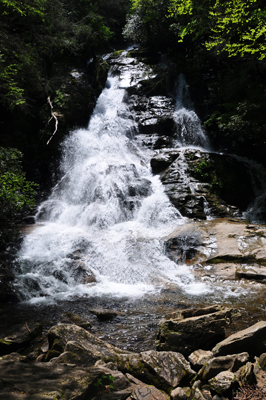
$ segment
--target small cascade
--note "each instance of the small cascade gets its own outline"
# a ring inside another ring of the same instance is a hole
[[[201,122],[197,115],[193,110],[193,106],[190,97],[187,84],[184,75],[180,73],[177,86],[176,103],[176,109],[174,115],[174,119],[176,126],[176,136],[175,134],[176,142],[176,147],[185,147],[187,146],[200,147],[210,151],[210,146],[209,141],[201,125]]]

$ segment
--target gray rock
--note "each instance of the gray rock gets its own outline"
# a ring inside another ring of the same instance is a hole
[[[265,340],[266,330],[266,321],[261,321],[248,328],[231,335],[221,342],[216,345],[212,350],[215,356],[219,356],[224,355],[233,354],[237,352],[247,351],[251,356],[259,355],[266,351],[266,346]]]
[[[170,396],[172,400],[188,400],[190,399],[191,389],[189,388],[185,388],[177,387],[171,392]]]
[[[127,378],[133,383],[132,387],[133,391],[129,399],[142,400],[169,400],[169,396],[165,393],[161,391],[157,388],[152,385],[148,385],[146,384],[129,374],[126,374]]]
[[[175,160],[179,155],[179,151],[171,150],[172,151],[167,151],[161,152],[152,157],[151,161],[150,161],[153,174],[157,174],[163,171],[175,161]]]
[[[208,381],[210,388],[214,391],[219,395],[224,395],[226,396],[229,392],[230,394],[236,385],[236,379],[235,374],[229,371],[223,371]]]
[[[89,310],[92,314],[96,315],[99,320],[103,321],[110,320],[114,318],[119,315],[120,315],[120,313],[114,310],[110,309],[106,309],[98,307],[99,308],[94,308]]]
[[[74,313],[71,312],[67,312],[62,314],[63,319],[62,322],[65,323],[72,323],[83,328],[87,330],[91,328],[91,322],[78,315]]]
[[[211,359],[206,363],[202,369],[199,374],[203,380],[208,380],[212,378],[218,374],[223,371],[228,371],[235,372],[248,361],[249,357],[249,353],[240,353],[242,354],[237,354],[225,356],[215,357]]]
[[[261,282],[266,283],[266,267],[252,264],[254,265],[242,265],[236,268],[236,278],[240,279],[242,278],[250,280],[260,281]]]
[[[213,353],[210,351],[200,349],[195,351],[189,355],[188,359],[193,366],[193,368],[198,370],[201,367],[205,364],[212,358],[213,358]]]
[[[233,156],[210,153],[192,149],[179,149],[179,155],[161,174],[161,180],[165,187],[165,191],[174,206],[180,211],[182,215],[192,218],[206,219],[209,214],[221,217],[236,216],[241,216],[241,210],[245,210],[254,197],[249,169],[245,163],[242,163]]]
[[[220,308],[220,310],[209,314],[191,317],[182,320],[176,319],[164,320],[160,322],[159,327],[156,344],[159,351],[173,351],[180,352],[185,356],[187,356],[199,348],[208,350],[223,337],[225,337],[225,331],[231,322],[233,318],[237,313],[236,310],[225,308]]]
[[[235,373],[237,379],[240,384],[240,386],[247,386],[245,385],[251,386],[255,385],[257,383],[255,371],[254,373],[254,364],[253,364],[250,362],[248,362],[237,371],[236,374]]]
[[[167,391],[181,384],[186,385],[196,373],[190,368],[190,366],[182,354],[173,352],[157,352],[152,350],[152,351],[143,352],[139,354],[135,354],[119,355],[117,361],[118,368],[123,372],[129,372],[136,377],[152,384],[159,388]]]
[[[57,363],[59,362],[66,363],[64,362],[79,363],[89,365],[93,365],[97,360],[101,359],[105,361],[115,361],[118,354],[126,353],[110,344],[106,343],[79,326],[67,324],[61,324],[53,327],[48,331],[49,350],[47,357],[47,361],[57,356],[59,360],[52,360]]]
[[[261,354],[258,360],[259,367],[264,371],[266,371],[266,353],[262,353],[264,354]]]

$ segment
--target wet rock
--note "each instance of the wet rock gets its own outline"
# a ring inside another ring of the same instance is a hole
[[[42,329],[42,325],[36,322],[31,321],[24,324],[14,325],[7,333],[6,337],[0,339],[0,355],[6,354],[26,348],[30,343],[33,340],[41,333]]]
[[[143,380],[147,383],[153,384],[161,389],[166,390],[172,389],[180,384],[187,384],[195,374],[182,354],[173,352],[164,352],[148,351],[137,354],[119,355],[117,363],[119,369],[123,372],[129,372],[139,379]]]
[[[91,323],[87,320],[76,314],[71,312],[65,312],[67,313],[63,313],[62,316],[63,318],[62,323],[72,323],[85,329],[88,330],[91,328]]]
[[[96,315],[99,320],[104,321],[110,320],[114,318],[120,314],[120,313],[114,310],[110,309],[106,309],[98,307],[99,308],[94,308],[89,310],[92,314]]]
[[[248,361],[249,357],[249,353],[241,353],[239,354],[229,355],[225,356],[215,357],[211,359],[204,365],[199,374],[202,380],[208,380],[212,378],[218,374],[223,371],[228,371],[235,372]]]
[[[161,152],[152,157],[150,162],[153,174],[157,174],[163,171],[174,162],[177,157],[179,156],[179,152],[177,151],[171,150],[173,151],[169,151]]]
[[[266,283],[266,267],[256,265],[252,264],[254,265],[243,265],[239,266],[236,270],[236,278],[240,279],[243,278],[245,279],[259,281],[263,283]]]
[[[228,394],[231,397],[234,388],[238,386],[236,380],[235,374],[229,371],[223,371],[217,375],[208,382],[211,389],[211,390],[215,391],[218,395],[221,395],[227,397]]]
[[[49,351],[47,355],[47,361],[55,357],[59,357],[57,361],[55,359],[54,362],[65,362],[66,359],[74,363],[75,362],[88,365],[93,365],[97,360],[101,359],[105,361],[116,361],[118,354],[125,353],[125,352],[109,344],[104,342],[84,329],[75,325],[61,324],[51,328],[48,333],[49,347]]]
[[[231,335],[221,342],[216,344],[216,345],[212,350],[215,356],[219,356],[233,354],[237,352],[241,352],[246,351],[252,356],[257,356],[265,352],[266,348],[265,338],[266,330],[266,321],[261,321],[248,328]]]
[[[198,251],[198,248],[201,244],[200,233],[194,230],[195,231],[182,231],[181,233],[165,242],[165,251],[167,256],[172,260],[177,263],[184,263],[188,260],[193,259],[196,255]]]
[[[233,319],[237,314],[236,310],[221,307],[220,311],[216,311],[209,314],[189,317],[184,319],[178,319],[162,320],[159,325],[159,330],[157,335],[156,346],[159,351],[171,351],[182,352],[183,356],[187,356],[194,351],[200,348],[206,350],[211,349],[212,346],[219,341],[221,337],[225,337],[225,331]]]

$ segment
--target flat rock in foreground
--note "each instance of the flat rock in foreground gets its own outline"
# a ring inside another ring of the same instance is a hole
[[[216,345],[212,350],[215,356],[219,356],[231,354],[238,352],[247,351],[251,355],[258,356],[266,351],[266,344],[265,340],[266,334],[266,321],[261,321],[248,328],[231,335],[227,338]]]

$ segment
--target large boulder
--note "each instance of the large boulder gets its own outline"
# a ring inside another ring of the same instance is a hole
[[[123,372],[129,372],[137,378],[142,380],[147,383],[156,385],[159,388],[167,391],[171,390],[179,385],[184,384],[182,385],[188,384],[195,374],[195,372],[191,369],[190,365],[182,354],[174,352],[157,352],[152,350],[150,351],[142,352],[139,354],[127,354],[118,356],[117,363],[119,369]]]
[[[187,317],[183,319],[177,318],[172,318],[168,320],[162,320],[159,325],[159,329],[156,342],[157,350],[162,351],[171,351],[180,352],[185,356],[200,348],[204,350],[210,350],[220,339],[225,337],[226,328],[230,325],[232,319],[239,315],[236,310],[225,308],[214,307],[210,313],[210,308],[207,308],[207,315],[206,313],[206,309],[197,309],[185,310]]]
[[[266,321],[261,321],[246,329],[242,330],[231,335],[216,345],[212,350],[213,354],[217,356],[232,354],[239,352],[247,351],[251,356],[258,356],[266,351],[266,346],[265,338],[266,332]]]
[[[91,366],[98,360],[111,361],[116,361],[118,354],[126,353],[125,352],[103,341],[79,326],[68,324],[60,324],[51,328],[48,333],[49,349],[46,359],[48,361],[54,358],[53,363],[74,363],[83,364]]]

